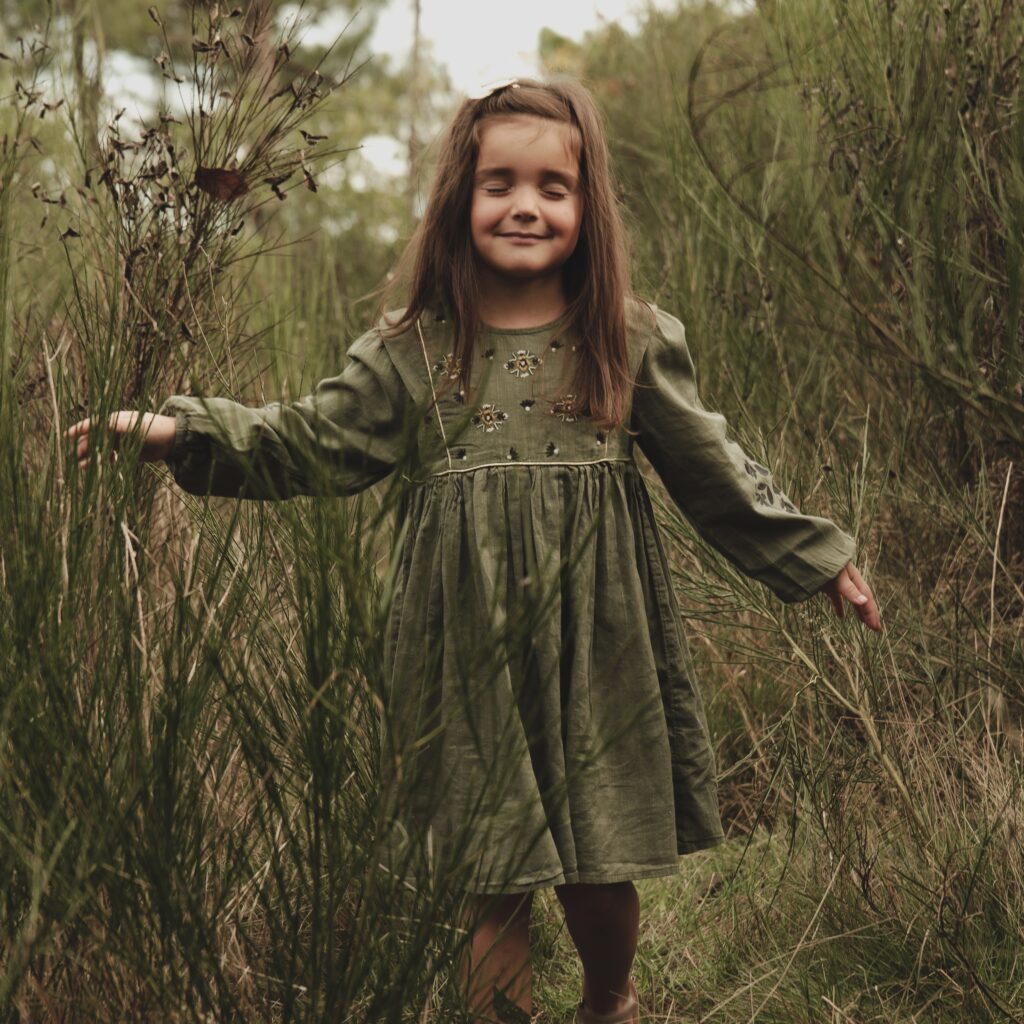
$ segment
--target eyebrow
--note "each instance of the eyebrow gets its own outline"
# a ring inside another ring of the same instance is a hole
[[[544,169],[541,173],[542,179],[554,179],[563,183],[568,187],[574,187],[577,183],[577,178],[570,173],[555,169]],[[494,166],[481,168],[475,172],[475,179],[478,180],[489,177],[512,177],[514,172],[511,168]]]

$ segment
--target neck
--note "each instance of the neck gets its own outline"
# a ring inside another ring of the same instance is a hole
[[[567,302],[560,275],[521,281],[497,275],[483,267],[480,273],[480,294],[479,311],[481,321],[488,326],[502,328],[527,328],[543,325],[556,319],[566,310]]]

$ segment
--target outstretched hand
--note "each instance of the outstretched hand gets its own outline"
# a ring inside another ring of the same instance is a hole
[[[844,617],[845,613],[844,599],[850,601],[861,621],[870,628],[877,631],[881,629],[880,614],[871,590],[861,577],[855,565],[851,562],[821,589],[827,595],[837,616]]]
[[[175,417],[127,410],[111,413],[105,426],[116,446],[122,436],[138,430],[143,433],[143,444],[139,456],[141,461],[157,461],[169,455],[175,442],[176,422]],[[91,434],[102,428],[102,421],[94,418],[87,418],[76,423],[64,432],[64,438],[76,441],[76,451],[79,467],[84,469],[89,463]]]

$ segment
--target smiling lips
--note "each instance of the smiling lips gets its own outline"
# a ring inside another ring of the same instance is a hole
[[[514,232],[512,233],[500,233],[499,237],[521,240],[543,240],[550,237],[546,235],[544,236],[519,232]]]

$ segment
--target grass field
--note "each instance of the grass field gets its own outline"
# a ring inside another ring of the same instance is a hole
[[[1020,57],[1024,10],[1011,3],[795,0],[732,16],[710,5],[650,15],[635,36],[613,26],[546,59],[587,79],[604,108],[636,251],[638,290],[685,320],[704,398],[804,510],[829,516],[858,538],[858,564],[878,598],[886,628],[879,636],[833,616],[824,598],[786,607],[703,544],[648,471],[718,755],[726,845],[682,859],[679,878],[640,883],[643,920],[636,975],[647,1019],[671,1024],[951,1024],[1024,1020],[1024,745],[1024,349],[1021,324],[1024,151]],[[306,233],[338,201],[329,188],[302,192],[297,130],[343,118],[346,85],[325,96],[301,74],[291,98],[225,107],[200,134],[200,115],[160,126],[143,144],[128,128],[77,142],[55,93],[61,36],[3,43],[0,167],[0,831],[0,1005],[10,1021],[455,1021],[458,858],[417,891],[377,867],[394,799],[376,770],[395,487],[385,483],[356,498],[269,504],[196,499],[175,488],[162,466],[138,466],[129,450],[80,474],[59,432],[83,416],[157,405],[191,386],[253,404],[298,395],[339,366],[346,346],[373,318],[373,302],[356,300],[387,272],[396,246]],[[570,1022],[581,979],[553,892],[541,894],[534,923],[538,1002],[551,1024]],[[292,169],[299,186],[282,205],[264,184],[230,203],[194,186],[195,166],[219,167],[240,140],[264,162],[263,178]],[[260,79],[198,50],[194,72],[259,100]]]

